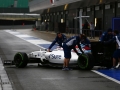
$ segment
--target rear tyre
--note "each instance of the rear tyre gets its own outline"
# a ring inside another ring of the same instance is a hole
[[[78,65],[80,69],[85,70],[91,70],[93,68],[94,64],[93,58],[91,54],[81,54],[78,58]]]
[[[15,54],[14,59],[14,64],[17,66],[15,67],[22,68],[26,67],[28,62],[28,58],[27,54],[22,52],[19,52]]]

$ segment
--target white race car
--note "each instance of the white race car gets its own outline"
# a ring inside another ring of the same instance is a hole
[[[40,64],[38,65],[42,65],[45,66],[43,65],[47,66],[45,65],[52,66],[62,66],[64,61],[64,55],[63,48],[57,47],[57,48],[50,52],[49,52],[46,50],[41,50],[32,52],[28,54],[20,52],[16,53],[16,55],[14,57],[14,61],[13,61],[16,66],[17,67],[21,68],[22,67],[26,67],[27,63],[33,62],[38,63]],[[74,66],[78,66],[78,56],[72,49],[71,51],[71,56],[72,56],[70,60],[70,63],[69,64]],[[86,53],[87,55],[91,53],[91,51],[89,47],[82,45],[82,48],[85,54],[84,56],[86,57]],[[85,63],[89,62],[83,59],[82,65],[84,63]],[[81,53],[77,47],[76,46],[76,50],[80,53]],[[82,53],[81,55],[83,55]]]
[[[79,51],[79,53],[81,53],[79,56],[72,50],[71,51],[72,58],[70,60],[70,68],[72,64],[73,65],[78,66],[80,69],[87,70],[85,69],[89,70],[93,68],[95,66],[103,66],[109,68],[113,67],[112,66],[112,55],[116,48],[116,43],[106,44],[105,44],[102,42],[91,42],[91,46],[90,48],[87,46],[81,45],[83,46],[81,46],[84,52],[84,54],[83,54]],[[23,52],[19,52],[15,54],[14,59],[13,61],[8,60],[4,60],[4,65],[13,64],[17,66],[15,67],[22,68],[26,67],[28,63],[39,63],[39,65],[46,66],[46,65],[49,66],[62,66],[64,61],[64,53],[62,48],[57,48],[53,50],[54,51],[49,52],[46,50],[41,50],[32,52],[28,54],[27,54]],[[77,47],[75,48],[78,50],[79,50]]]
[[[61,48],[57,47],[57,48],[50,52],[49,52],[46,50],[41,50],[32,52],[28,54],[27,54],[23,52],[19,52],[15,54],[14,59],[12,63],[16,65],[16,67],[21,68],[22,68],[26,67],[28,63],[40,63],[37,65],[47,66],[45,65],[50,66],[62,66],[64,61],[64,55],[63,48]],[[94,66],[89,65],[90,55],[91,57],[91,51],[89,47],[87,46],[82,45],[82,48],[85,54],[82,54],[79,50],[76,46],[76,50],[80,53],[81,53],[81,54],[78,58],[78,56],[72,49],[71,52],[71,56],[72,56],[70,60],[70,63],[68,63],[72,66],[78,66],[82,69],[90,69]],[[78,60],[81,58],[82,55],[82,60]]]

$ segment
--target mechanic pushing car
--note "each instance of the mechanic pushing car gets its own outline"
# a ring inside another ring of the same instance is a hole
[[[116,49],[113,54],[113,67],[110,69],[120,69],[120,38],[119,31],[118,30],[114,30],[113,35],[114,33],[114,35],[113,39],[112,39],[105,43],[109,43],[116,42],[117,46],[116,44]],[[118,59],[118,65],[116,67],[116,62]]]
[[[106,31],[108,32],[104,32],[100,38],[100,41],[105,42],[103,41],[108,41],[113,38],[113,36],[112,29],[110,28]]]
[[[85,34],[83,34],[84,38],[84,39],[81,40],[81,44],[85,45],[86,46],[90,46],[90,41]]]
[[[80,55],[77,51],[75,47],[77,46],[75,45],[77,45],[81,52],[84,53],[82,49],[81,50],[80,42],[85,38],[83,34],[78,35],[80,36],[75,36],[71,37],[67,40],[65,40],[67,41],[63,43],[64,57],[64,61],[62,70],[72,70],[67,66],[69,66],[69,62],[71,57],[71,51],[72,49],[77,53],[75,54]]]
[[[56,44],[54,43],[58,43],[60,47],[62,47],[62,43],[66,40],[67,40],[67,37],[63,34],[59,32],[58,34],[57,32],[57,35],[55,39],[51,44],[48,49],[48,52],[50,52],[50,49]]]

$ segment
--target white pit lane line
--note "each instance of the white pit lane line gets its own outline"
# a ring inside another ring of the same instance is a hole
[[[104,77],[117,83],[120,84],[120,81],[108,76],[102,73],[95,70],[91,70],[91,71],[100,75]]]
[[[34,40],[27,40],[23,38],[28,37],[34,37],[29,35],[24,34],[20,33],[22,34],[20,35],[21,34],[17,35],[13,32],[19,33],[20,32],[9,30],[4,30],[7,32],[21,39],[26,41],[39,47],[43,49],[47,49],[37,44],[42,44],[40,43],[45,44],[43,43],[48,44],[52,42],[50,42],[42,39]]]
[[[24,37],[31,37],[31,36],[24,34],[20,33],[22,34],[16,35],[18,34],[15,34],[20,32],[9,30],[4,30],[7,32],[11,34],[24,40],[37,46],[44,49],[47,49],[43,47],[38,45],[39,44],[50,44],[51,42],[41,39],[35,40],[28,40],[21,38]],[[117,80],[104,74],[99,72],[95,70],[91,70],[91,71],[104,77],[117,83],[120,84],[120,81]],[[33,37],[33,36],[32,35],[32,37]]]

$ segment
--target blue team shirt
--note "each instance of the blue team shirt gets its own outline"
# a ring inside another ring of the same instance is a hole
[[[107,42],[116,42],[119,46],[120,48],[120,36],[118,35],[115,36],[110,40]],[[117,38],[116,39],[116,37],[117,37]]]
[[[79,36],[74,36],[72,37],[67,40],[66,41],[65,43],[68,47],[73,48],[77,45],[80,46],[79,43],[80,45],[80,41],[81,41]]]
[[[62,43],[66,40],[67,40],[67,38],[63,33],[61,38],[60,39],[57,35],[56,37],[54,41],[53,41],[49,47],[50,50],[55,44],[56,43],[58,43],[60,47],[62,47]]]
[[[85,40],[81,41],[81,44],[85,45],[89,45],[90,43],[90,41],[87,37]]]
[[[108,41],[113,38],[113,34],[109,34],[106,32],[104,32],[100,38],[100,41]]]

